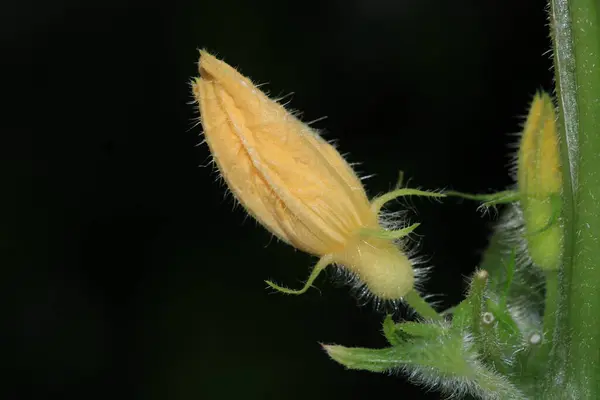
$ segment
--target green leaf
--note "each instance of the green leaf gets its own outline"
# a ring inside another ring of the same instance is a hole
[[[489,274],[486,270],[475,271],[471,279],[469,291],[467,298],[462,301],[452,312],[452,328],[457,331],[462,332],[471,332],[477,338],[480,329],[482,309],[484,294]]]
[[[472,326],[472,308],[470,303],[466,298],[458,305],[452,310],[452,329],[458,332],[472,332],[471,324]]]
[[[470,394],[485,399],[525,399],[524,395],[505,378],[488,368],[480,362],[473,348],[472,343],[460,333],[448,333],[436,338],[418,338],[389,348],[381,349],[353,348],[331,345],[323,347],[331,358],[350,369],[363,370],[374,372],[405,371],[412,378],[426,386],[438,388],[447,394],[459,396]]]

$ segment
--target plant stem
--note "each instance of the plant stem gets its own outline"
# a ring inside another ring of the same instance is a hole
[[[542,342],[539,350],[535,351],[533,356],[535,360],[533,364],[535,369],[534,374],[544,374],[540,376],[545,376],[545,372],[548,367],[546,360],[547,360],[553,345],[553,340],[557,317],[557,312],[559,304],[559,277],[557,271],[546,271],[545,290],[545,303],[544,308]]]
[[[544,338],[544,347],[546,343],[551,346],[554,329],[556,325],[556,314],[558,306],[559,296],[559,289],[558,285],[559,279],[557,271],[546,271],[545,300],[543,324]]]
[[[561,156],[563,172],[563,212],[562,217],[565,227],[563,263],[559,280],[559,304],[550,362],[551,372],[548,377],[546,398],[576,399],[593,399],[600,398],[600,272],[600,160],[600,14],[599,0],[551,0],[551,17],[558,101],[560,109]]]
[[[423,317],[427,319],[438,320],[442,320],[442,316],[435,311],[418,293],[416,290],[412,290],[402,299],[419,314]]]

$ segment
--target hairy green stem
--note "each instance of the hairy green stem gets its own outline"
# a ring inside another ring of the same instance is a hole
[[[418,294],[416,290],[411,290],[403,299],[407,304],[415,310],[418,314],[427,319],[437,320],[441,320],[442,316],[434,309]]]
[[[559,279],[557,271],[546,271],[545,299],[543,323],[544,339],[543,347],[551,347],[553,334],[556,324],[556,315],[558,307],[559,295],[559,290],[558,285]]]
[[[547,361],[553,346],[553,340],[557,317],[557,313],[559,304],[559,277],[557,271],[546,271],[545,296],[543,323],[543,332],[540,332],[542,339],[540,348],[532,350],[532,356],[533,362],[529,364],[533,370],[528,371],[528,375],[539,376],[546,376],[546,372],[548,367]],[[537,383],[542,385],[547,383],[540,379]],[[530,346],[534,346],[536,343],[530,343]]]
[[[444,191],[443,193],[448,196],[458,197],[470,200],[479,201],[489,205],[503,204],[507,204],[512,203],[519,200],[519,192],[512,190],[506,190],[501,192],[486,194],[474,194],[466,193],[455,191]]]
[[[600,201],[600,25],[599,17],[600,7],[598,0],[551,0],[550,14],[554,51],[556,79],[556,88],[560,111],[559,122],[561,138],[561,156],[563,171],[563,209],[562,220],[565,226],[564,237],[563,261],[559,281],[559,304],[550,363],[551,372],[546,387],[545,398],[559,399],[600,399],[600,279],[600,214],[598,205]]]

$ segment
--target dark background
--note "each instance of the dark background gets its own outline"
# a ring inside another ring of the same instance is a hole
[[[543,0],[469,0],[195,1],[24,1],[3,3],[0,15],[2,57],[1,177],[3,181],[1,247],[3,313],[1,359],[7,399],[81,398],[178,399],[303,399],[440,398],[436,393],[424,394],[401,377],[349,371],[327,359],[318,342],[377,347],[385,345],[380,329],[383,314],[368,306],[359,307],[346,287],[322,276],[306,295],[294,298],[265,290],[264,278],[298,286],[316,260],[274,240],[233,205],[209,168],[198,168],[208,160],[207,146],[194,147],[201,139],[188,84],[196,72],[197,48],[208,48],[258,82],[267,82],[273,96],[294,92],[291,107],[304,111],[304,120],[329,117],[314,125],[339,144],[364,174],[378,174],[366,182],[371,195],[390,189],[402,169],[414,186],[484,192],[508,186],[509,146],[536,89],[551,89],[552,77]],[[415,199],[412,220],[421,222],[421,252],[434,268],[425,287],[444,307],[458,303],[465,288],[464,278],[475,268],[488,238],[490,219],[481,217],[473,203],[447,200],[442,204]]]

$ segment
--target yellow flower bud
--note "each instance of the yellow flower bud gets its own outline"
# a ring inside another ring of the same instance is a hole
[[[562,184],[562,179],[559,156],[559,148],[554,105],[550,96],[545,93],[538,93],[534,98],[525,124],[518,155],[518,164],[517,175],[521,206],[525,222],[526,236],[530,257],[535,264],[544,269],[553,270],[558,268],[561,254],[562,228],[558,220],[561,207],[561,200],[560,195]]]
[[[375,296],[384,299],[398,299],[404,296],[413,288],[414,278],[411,263],[405,254],[394,245],[392,239],[374,236],[367,232],[382,232],[378,219],[379,206],[374,206],[370,203],[360,180],[350,166],[334,147],[321,138],[316,132],[258,89],[252,82],[229,65],[206,52],[201,50],[199,65],[200,76],[193,81],[193,93],[199,106],[205,137],[220,172],[234,195],[250,214],[278,238],[301,250],[321,257],[321,261],[315,268],[316,273],[332,262],[341,264],[359,278]],[[314,272],[306,287],[301,292],[307,289],[316,276]]]

